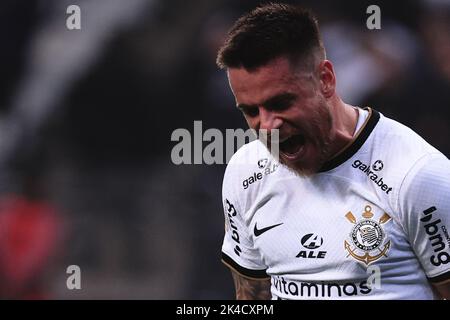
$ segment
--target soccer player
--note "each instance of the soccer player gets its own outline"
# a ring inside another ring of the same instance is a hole
[[[226,70],[237,105],[251,128],[268,130],[270,139],[274,130],[279,129],[279,159],[258,139],[240,148],[228,164],[223,181],[223,200],[226,224],[222,253],[223,262],[231,269],[238,299],[427,299],[450,298],[450,160],[410,129],[371,108],[354,107],[343,102],[336,92],[336,76],[331,62],[327,60],[315,17],[310,12],[295,6],[280,4],[269,4],[257,8],[237,21],[231,29],[218,54],[217,62],[219,67]]]

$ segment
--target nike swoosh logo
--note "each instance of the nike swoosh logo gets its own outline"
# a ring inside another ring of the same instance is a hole
[[[254,231],[254,235],[257,237],[264,233],[265,232],[269,230],[278,226],[282,225],[284,223],[280,223],[275,225],[270,226],[260,229],[258,229],[256,224],[255,223]]]

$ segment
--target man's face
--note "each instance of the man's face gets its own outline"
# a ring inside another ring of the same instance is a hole
[[[301,175],[310,175],[318,171],[323,164],[329,157],[329,148],[332,137],[332,115],[326,98],[322,95],[320,82],[313,72],[300,71],[294,69],[287,58],[282,57],[274,60],[254,71],[249,72],[243,68],[229,68],[228,73],[230,85],[235,97],[238,108],[242,111],[250,128],[257,130],[264,129],[269,132],[274,129],[278,129],[280,141],[279,148],[279,156],[280,162]]]

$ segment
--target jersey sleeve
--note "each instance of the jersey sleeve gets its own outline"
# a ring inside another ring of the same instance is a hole
[[[450,225],[450,161],[440,153],[426,156],[418,161],[409,172],[405,178],[401,187],[399,197],[400,210],[402,214],[403,223],[411,245],[423,268],[430,282],[437,283],[450,279],[450,239],[449,235]]]
[[[244,213],[241,208],[243,207],[239,200],[240,200],[233,188],[239,186],[237,177],[232,174],[233,167],[229,165],[225,174],[222,193],[225,219],[225,233],[222,248],[222,262],[230,268],[247,278],[258,279],[264,279],[268,278],[266,271],[266,267],[263,263],[258,250],[254,246],[251,236],[250,231],[245,222]]]

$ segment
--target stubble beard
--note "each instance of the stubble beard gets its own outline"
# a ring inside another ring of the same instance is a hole
[[[308,132],[315,134],[315,137],[308,136],[308,143],[313,142],[315,148],[319,151],[317,159],[312,163],[305,165],[299,162],[295,163],[285,162],[280,155],[280,164],[296,175],[303,178],[312,176],[317,173],[330,158],[330,154],[332,139],[332,131],[333,117],[329,107],[325,104],[324,104],[317,108],[316,113],[312,121]]]

